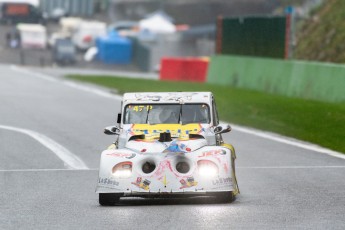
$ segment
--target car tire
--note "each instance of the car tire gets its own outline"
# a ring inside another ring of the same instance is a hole
[[[112,193],[99,193],[99,204],[103,206],[113,206],[117,204],[119,202],[121,195],[116,194]]]

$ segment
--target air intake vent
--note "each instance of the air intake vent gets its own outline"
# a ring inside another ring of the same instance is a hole
[[[154,171],[156,167],[156,166],[154,162],[150,162],[146,161],[143,165],[142,167],[142,171],[146,174],[148,174]]]
[[[178,162],[176,165],[176,170],[180,173],[185,174],[189,172],[190,168],[189,164],[186,162]]]

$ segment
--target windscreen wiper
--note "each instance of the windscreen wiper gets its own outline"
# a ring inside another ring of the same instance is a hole
[[[148,124],[148,120],[150,111],[150,106],[148,106],[147,109],[147,115],[146,120],[146,124]]]
[[[180,104],[180,108],[179,115],[178,124],[183,124],[181,123],[182,121],[182,104]]]

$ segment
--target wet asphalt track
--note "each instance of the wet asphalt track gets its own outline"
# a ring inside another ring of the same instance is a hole
[[[345,229],[345,160],[293,146],[235,131],[224,136],[228,142],[233,143],[237,150],[237,174],[241,193],[233,204],[217,204],[204,199],[174,199],[170,200],[150,199],[124,199],[117,207],[101,207],[98,203],[98,197],[95,191],[100,153],[114,138],[102,133],[103,128],[115,122],[120,103],[114,98],[109,98],[68,86],[60,80],[52,81],[31,74],[15,71],[9,66],[0,66],[0,125],[30,130],[44,135],[62,146],[82,160],[89,169],[85,170],[70,170],[55,153],[28,135],[16,131],[0,128],[0,229]]]

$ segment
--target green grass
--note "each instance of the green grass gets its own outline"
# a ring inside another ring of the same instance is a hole
[[[345,103],[337,103],[333,104],[280,96],[225,86],[207,84],[180,82],[172,82],[151,80],[107,77],[97,76],[67,76],[71,79],[88,82],[111,88],[117,89],[118,93],[122,94],[126,92],[137,92],[192,91],[211,91],[215,96],[218,108],[220,119],[229,122],[274,132],[310,142],[338,151],[345,153]]]

